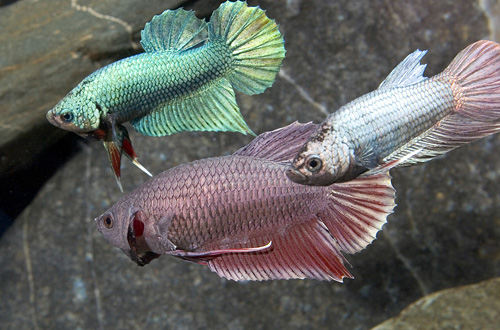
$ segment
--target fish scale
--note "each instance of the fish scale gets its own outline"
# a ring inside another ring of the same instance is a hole
[[[396,67],[375,91],[366,94],[348,103],[327,117],[318,129],[301,148],[287,173],[288,177],[294,182],[309,185],[325,185],[352,180],[361,175],[367,175],[399,166],[407,166],[432,159],[462,145],[500,131],[500,45],[491,41],[482,40],[470,45],[457,55],[447,68],[441,73],[430,78],[423,77],[425,66],[420,64],[421,58],[425,55],[425,51],[417,51],[411,54]]]
[[[129,66],[117,66],[117,69],[112,66],[108,66],[89,77],[91,85],[87,87],[90,94],[94,94],[96,90],[100,90],[103,85],[109,85],[108,93],[119,96],[109,100],[104,100],[101,106],[107,109],[112,109],[116,114],[116,121],[121,122],[126,122],[143,115],[151,109],[168,100],[193,92],[208,82],[224,75],[230,66],[224,61],[228,56],[216,54],[221,49],[212,49],[212,47],[202,46],[207,49],[197,49],[197,53],[185,54],[175,57],[168,53],[162,54],[140,54],[124,60],[130,62],[130,67],[137,67],[140,62],[154,62],[154,66],[150,65],[139,66],[140,70],[130,70]],[[124,84],[109,84],[108,80],[121,81],[128,81]],[[186,67],[198,67],[204,70],[183,69]],[[142,91],[139,98],[138,91]],[[106,77],[102,80],[99,76]],[[166,76],[164,72],[170,72]]]
[[[213,14],[209,22],[198,19],[192,11],[179,10],[168,10],[152,19],[141,32],[141,44],[146,52],[113,63],[98,70],[87,77],[45,115],[50,123],[63,129],[103,141],[114,175],[121,189],[121,156],[123,151],[141,170],[151,175],[138,161],[126,128],[122,124],[129,121],[137,132],[150,136],[163,136],[182,131],[231,131],[246,134],[254,134],[243,119],[236,102],[234,89],[250,94],[261,93],[273,84],[285,54],[283,37],[274,21],[268,18],[263,10],[257,7],[248,7],[244,1],[224,2]]]
[[[278,166],[273,163],[262,162],[256,172],[250,172],[252,163],[246,158],[229,157],[226,159],[215,159],[205,161],[201,164],[194,162],[194,166],[177,168],[175,178],[166,176],[163,182],[161,177],[157,179],[158,184],[166,187],[170,186],[170,180],[185,181],[187,185],[191,186],[191,190],[185,192],[185,197],[180,197],[186,201],[190,201],[194,198],[197,202],[176,210],[179,215],[170,225],[169,239],[179,247],[188,249],[192,247],[183,246],[177,243],[189,240],[188,233],[183,226],[187,223],[189,228],[194,228],[194,224],[204,221],[210,226],[216,230],[206,236],[197,236],[197,241],[191,242],[192,246],[202,246],[211,241],[221,239],[228,233],[235,233],[237,228],[252,220],[252,211],[257,207],[255,200],[252,200],[250,191],[259,190],[263,192],[260,199],[263,204],[258,207],[269,212],[265,215],[276,222],[267,222],[268,227],[278,227],[285,224],[287,220],[279,207],[284,202],[290,202],[290,195],[296,202],[287,217],[300,217],[310,212],[307,201],[302,194],[309,194],[308,190],[289,182],[286,177],[282,175],[280,180],[275,179],[278,175],[283,173],[283,166]],[[226,166],[237,168],[244,173],[258,173],[258,175],[251,174],[252,181],[245,175],[230,178],[226,177],[221,186],[229,190],[223,201],[226,206],[216,219],[210,216],[216,206],[212,203],[214,196],[220,194],[221,187],[213,186],[209,192],[201,194],[195,192],[202,192],[197,183],[187,181],[190,175],[197,172],[201,166],[215,169],[214,179],[224,177]],[[168,199],[172,197],[173,191],[169,189],[162,194],[162,198]],[[161,214],[168,213],[168,209],[156,209],[151,212]],[[275,190],[277,185],[284,186],[281,193]],[[158,187],[152,186],[144,189],[158,189]],[[190,196],[189,192],[194,192],[194,196]],[[201,220],[197,215],[202,214]],[[208,208],[201,205],[208,205]]]
[[[354,253],[370,244],[394,208],[394,192],[387,172],[332,187],[316,187],[295,184],[286,177],[285,172],[292,157],[318,125],[311,124],[293,124],[281,129],[260,135],[251,144],[228,156],[204,159],[172,168],[156,176],[125,196],[96,220],[96,227],[108,241],[120,248],[141,266],[163,253],[207,265],[220,276],[235,280],[254,280],[304,278],[341,281],[345,276],[352,277],[344,266],[343,252]],[[135,233],[135,227],[144,227],[143,232]]]
[[[331,116],[327,122],[332,128],[331,138],[337,140],[342,138],[335,127],[350,126],[350,137],[353,142],[353,147],[363,153],[362,147],[371,145],[374,134],[377,138],[375,142],[377,146],[376,158],[384,158],[397,148],[413,137],[421,134],[450,113],[454,107],[453,94],[450,86],[442,82],[443,78],[439,76],[421,84],[398,88],[394,90],[377,90],[361,97],[344,108],[340,109]],[[426,98],[438,100],[436,102],[422,103]],[[367,113],[366,109],[372,110]]]

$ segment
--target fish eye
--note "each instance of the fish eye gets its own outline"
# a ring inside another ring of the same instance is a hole
[[[319,171],[322,167],[322,161],[320,157],[316,155],[312,155],[308,157],[306,161],[306,168],[311,172],[315,172]]]
[[[66,112],[62,114],[61,113],[60,118],[65,121],[63,122],[69,123],[73,121],[74,117],[73,113],[71,112]]]
[[[112,218],[109,215],[104,218],[103,217],[103,222],[104,226],[108,229],[111,229],[113,226],[113,222]]]

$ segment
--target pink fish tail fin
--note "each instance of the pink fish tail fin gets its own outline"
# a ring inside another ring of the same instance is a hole
[[[480,40],[470,45],[459,53],[450,64],[442,73],[450,78],[452,87],[456,111],[460,115],[468,117],[475,121],[480,121],[484,122],[500,120],[500,45],[495,42],[484,40]]]

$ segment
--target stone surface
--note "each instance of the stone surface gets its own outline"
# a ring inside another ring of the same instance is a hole
[[[500,173],[500,137],[494,136],[455,151],[428,164],[393,172],[398,206],[376,241],[363,252],[348,257],[355,279],[342,284],[312,281],[287,281],[236,283],[219,278],[205,267],[164,256],[142,268],[138,267],[121,252],[107,243],[94,228],[93,220],[122,196],[114,182],[102,144],[80,141],[81,151],[49,180],[32,203],[0,239],[0,320],[6,329],[200,329],[217,328],[240,329],[368,329],[400,312],[407,305],[432,292],[500,276],[500,219],[498,209],[500,194],[497,184]],[[285,36],[287,53],[283,68],[274,86],[261,95],[237,95],[238,102],[249,125],[257,133],[283,126],[294,121],[322,121],[326,111],[333,111],[346,102],[377,87],[394,66],[416,48],[431,50],[425,58],[428,76],[441,71],[458,51],[477,39],[490,37],[488,18],[477,3],[466,1],[334,1],[250,1],[266,9],[270,17],[276,18]],[[155,173],[188,161],[227,154],[249,142],[251,138],[231,133],[182,133],[163,138],[146,137],[132,133],[131,137],[141,162]],[[117,44],[131,45],[125,33],[121,40],[104,42],[87,39],[85,49],[94,49],[93,62],[96,68],[123,54]],[[40,97],[40,110],[58,101],[45,99],[45,79],[57,79],[48,68],[32,78],[31,98]],[[148,178],[128,161],[123,161],[123,190],[128,191]],[[85,75],[77,64],[67,66],[65,85],[69,91]],[[124,11],[119,5],[106,12],[113,16],[122,12],[144,23],[152,16],[141,11]],[[70,19],[58,34],[73,33]],[[2,96],[1,107],[18,100]],[[98,9],[107,1],[94,2]],[[87,11],[74,14],[92,16]],[[498,310],[486,309],[484,313],[494,313]],[[192,1],[195,10],[201,2]],[[137,42],[138,33],[133,33],[133,41]],[[135,2],[144,10],[148,6]],[[104,33],[98,29],[92,35]]]
[[[371,330],[394,330],[398,329],[415,330],[423,329],[428,330],[455,329],[486,330],[495,330],[499,328],[500,314],[500,278],[496,278],[479,283],[441,291],[428,295],[412,304],[403,310],[397,317],[390,319],[375,327]]]
[[[2,45],[0,53],[0,112],[2,116],[0,120],[0,148],[19,137],[20,134],[45,123],[45,113],[67,93],[72,89],[75,83],[103,65],[141,50],[137,38],[145,23],[154,15],[166,9],[178,6],[183,1],[177,0],[163,1],[159,0],[149,1],[147,6],[133,0],[123,1],[119,0],[97,1],[56,0],[50,1],[24,0],[0,8],[0,44]]]
[[[6,153],[4,148],[35,128],[48,125],[45,119],[45,113],[73,88],[76,83],[95,70],[111,62],[142,51],[139,41],[140,31],[153,15],[158,14],[167,9],[176,8],[190,1],[184,0],[149,0],[146,6],[140,2],[131,0],[52,0],[47,2],[34,0],[22,0],[10,5],[0,3],[0,66],[0,128],[0,153]],[[218,3],[212,0],[197,6],[197,16],[208,16]],[[34,151],[42,150],[43,146],[33,146]],[[2,159],[1,170],[7,161]],[[48,137],[56,139],[62,135],[53,136]]]

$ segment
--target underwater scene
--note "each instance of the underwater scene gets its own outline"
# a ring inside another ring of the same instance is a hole
[[[500,136],[500,39],[500,4],[493,0],[470,1],[266,0],[231,1],[213,0],[49,0],[0,1],[0,267],[0,329],[499,329],[500,311]]]

